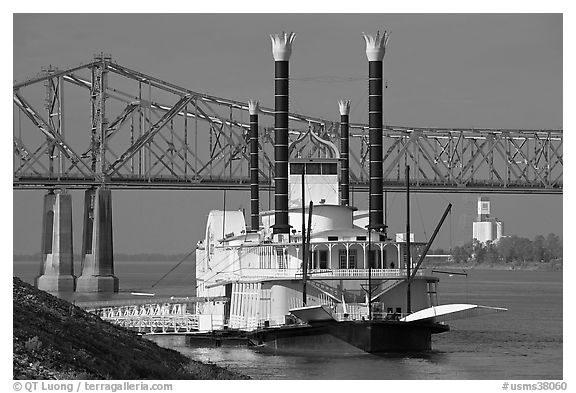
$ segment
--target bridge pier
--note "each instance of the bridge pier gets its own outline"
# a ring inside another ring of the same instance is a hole
[[[35,278],[35,286],[39,289],[50,292],[74,292],[76,278],[73,271],[73,257],[72,204],[71,196],[63,190],[56,192],[52,189],[44,195],[41,256],[40,275]]]
[[[82,253],[82,275],[77,279],[76,292],[118,292],[119,286],[118,278],[114,276],[113,245],[112,218],[112,206],[111,189],[101,188],[89,188],[85,193]]]

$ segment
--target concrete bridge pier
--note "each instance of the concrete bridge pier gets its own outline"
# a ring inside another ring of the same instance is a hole
[[[41,258],[40,275],[35,278],[35,286],[39,289],[50,292],[74,292],[76,278],[73,271],[73,242],[72,219],[72,197],[63,190],[56,191],[50,190],[44,195],[44,202],[42,232]]]
[[[112,218],[112,205],[111,190],[104,188],[91,188],[85,191],[83,235],[81,276],[77,278],[76,292],[118,292],[119,286],[118,278],[114,276],[113,245]]]

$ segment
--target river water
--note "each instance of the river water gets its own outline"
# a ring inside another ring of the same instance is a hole
[[[369,354],[352,355],[316,354],[276,354],[266,350],[241,347],[197,348],[187,347],[181,338],[155,336],[154,340],[161,345],[173,348],[196,360],[211,362],[248,375],[256,379],[430,379],[453,380],[473,379],[508,380],[516,379],[543,380],[563,380],[563,321],[562,272],[482,270],[469,270],[467,276],[440,275],[439,303],[470,303],[509,308],[506,312],[450,322],[450,332],[433,336],[432,351],[421,355],[388,355],[380,356]],[[173,266],[175,262],[130,262],[116,261],[116,274],[120,279],[121,291],[128,292],[132,290],[162,294],[191,295],[190,287],[192,263],[184,263],[162,282],[151,288],[152,284]],[[31,283],[38,270],[38,262],[14,262],[14,275]]]

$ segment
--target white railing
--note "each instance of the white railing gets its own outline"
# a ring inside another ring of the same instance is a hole
[[[151,303],[149,304],[140,304],[132,305],[114,306],[98,308],[87,308],[86,311],[99,315],[102,319],[109,318],[126,317],[149,316],[183,315],[188,313],[186,303]]]
[[[136,330],[143,333],[154,334],[179,333],[190,333],[198,330],[198,318],[196,315],[188,314],[182,315],[174,315],[152,316],[145,315],[141,316],[123,316],[104,318],[102,319],[111,323],[130,329]]]
[[[269,277],[292,278],[296,278],[300,271],[299,269],[256,269],[246,268],[242,270],[241,275],[245,277],[252,277],[257,278],[264,277],[262,278]]]
[[[335,313],[334,316],[338,321],[355,321],[368,320],[368,312],[365,310],[353,310],[347,313]],[[404,313],[372,312],[372,321],[385,320],[399,320],[408,315]]]
[[[234,280],[241,277],[260,278],[285,278],[302,279],[302,269],[281,269],[273,268],[269,269],[261,268],[244,268],[237,272],[223,272],[216,275],[217,280]],[[368,269],[312,269],[308,271],[308,278],[316,278],[353,277],[368,278]],[[381,278],[401,278],[406,277],[406,271],[402,269],[371,269],[371,277],[376,279]],[[417,276],[423,276],[423,271],[418,271]]]
[[[368,313],[358,312],[351,312],[349,313],[335,313],[334,315],[337,321],[352,321],[359,320],[368,319]]]
[[[234,329],[245,330],[249,331],[254,330],[264,325],[264,320],[254,317],[248,317],[237,315],[231,315],[229,322],[229,327]]]
[[[311,269],[308,274],[312,277],[368,277],[368,269]],[[402,269],[371,269],[371,276],[374,278],[387,278],[406,277],[406,271]],[[423,272],[418,270],[417,276],[422,276]],[[299,274],[302,274],[300,270]]]

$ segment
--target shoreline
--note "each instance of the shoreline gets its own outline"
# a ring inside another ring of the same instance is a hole
[[[246,376],[216,365],[193,360],[174,350],[161,347],[131,331],[109,323],[64,300],[40,290],[14,276],[13,278],[13,379],[38,379],[131,380],[154,379],[158,380],[233,379],[251,379]]]
[[[554,265],[546,264],[535,262],[529,262],[521,265],[507,264],[449,264],[427,265],[420,268],[425,270],[430,269],[449,269],[472,270],[494,270],[517,271],[527,271],[550,272],[562,272],[563,270],[562,264]]]

